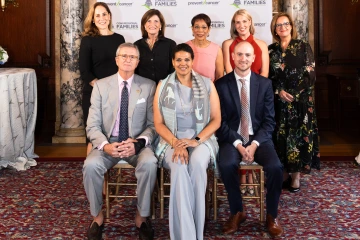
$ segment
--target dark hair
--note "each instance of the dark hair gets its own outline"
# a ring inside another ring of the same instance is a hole
[[[202,13],[200,14],[199,14],[193,17],[191,21],[191,25],[194,26],[195,22],[201,20],[203,20],[210,29],[211,24],[211,20],[209,16],[203,13]]]
[[[193,61],[194,57],[194,53],[192,49],[189,45],[185,43],[180,43],[182,44],[179,44],[175,47],[172,55],[172,59],[175,59],[175,54],[178,52],[182,51],[187,52],[191,55],[191,58]]]
[[[141,20],[141,31],[143,39],[148,37],[148,34],[146,30],[145,29],[145,25],[148,20],[153,16],[155,15],[158,16],[161,24],[161,27],[159,31],[158,37],[164,37],[165,31],[165,20],[163,16],[159,10],[155,9],[150,9],[144,14]]]
[[[84,31],[82,34],[82,36],[97,36],[101,35],[100,32],[96,26],[94,22],[94,16],[95,10],[97,6],[101,6],[104,7],[109,14],[110,15],[110,19],[108,28],[111,32],[112,24],[112,15],[110,10],[107,4],[103,2],[97,2],[92,6],[91,6],[87,15],[84,22]]]

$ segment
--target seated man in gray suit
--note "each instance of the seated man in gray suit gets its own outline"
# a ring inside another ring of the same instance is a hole
[[[135,223],[139,230],[140,239],[153,239],[154,232],[147,218],[150,214],[151,197],[157,174],[157,159],[154,154],[152,144],[157,137],[153,122],[153,99],[156,86],[154,81],[139,76],[133,73],[139,62],[139,52],[137,47],[130,43],[123,43],[118,48],[116,54],[116,63],[118,67],[118,73],[103,79],[96,81],[92,93],[88,119],[86,128],[87,136],[94,147],[85,160],[83,168],[83,178],[86,194],[89,201],[91,214],[94,218],[87,233],[89,239],[102,239],[102,233],[104,216],[102,212],[102,192],[105,172],[123,159],[135,167],[135,175],[137,179],[137,190],[138,202]]]

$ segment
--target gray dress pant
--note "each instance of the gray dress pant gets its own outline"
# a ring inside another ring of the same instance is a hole
[[[92,216],[97,216],[101,210],[103,202],[102,199],[102,192],[104,180],[104,175],[108,169],[112,168],[115,165],[121,160],[125,160],[131,165],[135,167],[135,175],[137,179],[137,208],[141,216],[144,217],[150,216],[151,212],[151,198],[157,175],[157,163],[158,161],[154,154],[152,148],[144,147],[139,154],[128,158],[114,158],[108,155],[104,152],[97,149],[93,149],[85,160],[83,168],[83,178],[84,186],[88,200],[90,204],[90,211]]]
[[[171,183],[169,209],[169,222],[170,236],[172,240],[190,240],[203,239],[204,226],[205,220],[205,196],[207,184],[207,175],[206,170],[208,167],[210,160],[210,153],[208,148],[203,144],[191,149],[188,165],[182,164],[179,159],[176,163],[172,162],[172,157],[174,150],[169,147],[166,152],[163,166],[171,171]]]

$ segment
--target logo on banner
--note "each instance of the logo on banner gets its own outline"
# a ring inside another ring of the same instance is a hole
[[[240,6],[241,4],[240,0],[234,0],[234,2],[230,5],[232,5],[237,8],[240,8],[239,4]]]
[[[161,6],[159,7],[176,7],[177,5],[177,0],[155,0],[155,6],[157,7]]]
[[[166,24],[166,27],[171,28],[176,28],[178,24]]]
[[[118,1],[115,2],[117,3],[107,3],[107,5],[114,5],[118,7],[131,7],[133,3],[133,1],[125,0],[126,1],[122,0],[118,0]]]
[[[224,21],[212,21],[211,24],[211,28],[216,29],[220,29],[225,28],[225,24]]]
[[[145,8],[150,9],[151,9],[152,4],[151,0],[146,0],[145,4],[141,6],[147,7]]]
[[[211,6],[215,6],[219,4],[221,2],[219,1],[209,1],[206,0],[202,1],[192,1],[190,2],[189,0],[188,5],[202,5]]]
[[[266,23],[264,22],[262,23],[254,23],[254,26],[257,27],[265,27]]]
[[[251,5],[266,5],[266,1],[268,0],[241,0],[243,1],[239,0],[234,0],[232,4],[230,4],[237,8],[240,8],[240,5],[248,6]]]
[[[115,29],[120,30],[138,30],[139,28],[138,23],[136,22],[116,22],[115,27]]]

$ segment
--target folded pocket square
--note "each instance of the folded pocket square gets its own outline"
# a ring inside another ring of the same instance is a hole
[[[145,101],[145,99],[143,98],[139,99],[138,99],[136,104],[144,103]]]

